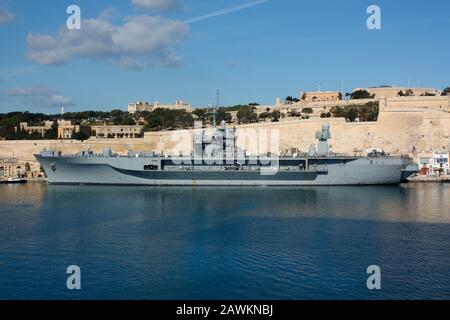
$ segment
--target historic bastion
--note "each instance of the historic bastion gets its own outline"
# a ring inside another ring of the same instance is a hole
[[[315,143],[315,133],[325,121],[330,124],[332,138],[330,142],[332,151],[339,153],[358,154],[363,154],[366,149],[374,147],[382,149],[392,154],[407,154],[418,157],[429,157],[433,151],[445,149],[450,150],[450,96],[440,97],[400,97],[387,99],[380,99],[380,114],[377,122],[347,122],[342,118],[321,119],[317,118],[305,120],[296,119],[270,123],[268,122],[237,126],[238,145],[254,154],[266,151],[275,151],[269,147],[257,149],[257,145],[263,145],[272,138],[279,142],[278,152],[307,152],[311,144]],[[166,132],[147,132],[144,138],[128,139],[93,139],[83,142],[69,140],[11,141],[0,141],[0,158],[15,158],[21,162],[30,162],[32,170],[36,170],[36,164],[33,155],[44,148],[58,150],[64,153],[74,153],[88,149],[99,153],[107,146],[111,147],[114,152],[125,154],[128,150],[145,151],[153,151],[165,154],[178,154],[182,151],[186,152],[190,151],[192,146],[191,139],[193,130],[183,130]],[[417,153],[412,153],[414,147]]]
[[[377,122],[347,122],[342,118],[333,118],[325,119],[317,118],[305,120],[290,120],[268,123],[261,123],[237,126],[238,146],[250,151],[258,153],[255,148],[260,142],[270,141],[272,137],[279,137],[279,151],[282,152],[295,150],[307,152],[311,144],[315,143],[315,133],[325,122],[330,124],[332,137],[330,144],[333,151],[339,153],[364,153],[365,149],[374,147],[383,149],[392,154],[411,154],[414,146],[418,156],[427,156],[437,150],[450,149],[450,112],[449,97],[425,97],[380,99],[380,114]],[[151,149],[158,152],[178,154],[180,145],[184,148],[183,152],[189,151],[191,146],[188,142],[191,141],[192,130],[172,132],[147,132],[144,139]]]

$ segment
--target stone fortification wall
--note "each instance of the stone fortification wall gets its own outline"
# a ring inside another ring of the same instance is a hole
[[[382,149],[392,154],[409,154],[417,157],[428,156],[434,151],[445,149],[450,150],[450,126],[449,97],[413,97],[413,99],[395,98],[380,101],[380,114],[377,122],[349,123],[340,118],[322,119],[317,118],[305,120],[295,119],[271,123],[269,122],[237,126],[238,146],[255,154],[276,149],[280,152],[302,151],[307,152],[310,145],[315,143],[315,132],[320,129],[324,122],[330,124],[332,137],[330,143],[332,151],[339,153],[356,154],[363,154],[366,149],[374,147]],[[72,140],[32,141],[0,141],[0,157],[13,158],[23,161],[34,162],[33,154],[37,153],[44,148],[62,151],[64,153],[76,153],[89,148],[96,153],[101,153],[105,147],[110,147],[115,153],[126,154],[128,150],[143,151],[153,151],[165,154],[187,153],[191,150],[193,129],[168,132],[150,132],[145,134],[144,138],[128,139],[92,139],[82,142]],[[280,143],[270,143],[272,138]]]

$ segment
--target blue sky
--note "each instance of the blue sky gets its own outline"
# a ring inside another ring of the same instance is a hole
[[[190,23],[184,21],[254,2],[256,0],[59,0],[0,0],[0,113],[16,110],[56,113],[61,105],[66,105],[66,110],[109,110],[113,108],[126,109],[127,103],[138,100],[157,101],[168,103],[180,98],[198,107],[214,102],[216,89],[221,89],[221,104],[226,105],[253,102],[273,104],[275,97],[297,96],[302,90],[316,90],[321,82],[321,90],[340,90],[342,80],[346,93],[354,87],[392,84],[443,88],[450,85],[450,40],[450,4],[449,0],[414,1],[314,0],[276,0],[262,1],[250,7]],[[66,25],[66,8],[72,4],[81,6],[82,30],[58,31]],[[373,3],[381,7],[382,30],[370,30],[366,28],[367,7]],[[114,37],[114,43],[110,44],[110,36]]]

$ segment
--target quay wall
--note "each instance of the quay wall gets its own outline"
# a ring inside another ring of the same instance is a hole
[[[313,116],[320,116],[320,114],[330,112],[333,106],[338,106],[345,108],[357,105],[363,105],[372,102],[377,102],[381,105],[389,106],[389,108],[402,108],[408,110],[411,108],[420,108],[446,112],[450,112],[450,96],[401,96],[396,97],[387,97],[389,98],[380,97],[368,99],[354,99],[346,100],[324,101],[303,101],[287,104],[286,103],[280,104],[275,104],[275,108],[285,113],[290,110],[295,110],[299,111],[305,108],[313,108]],[[256,108],[261,112],[265,111],[267,106],[261,106]]]
[[[295,149],[300,151],[307,152],[311,144],[316,144],[315,133],[325,123],[330,124],[331,137],[329,141],[332,151],[339,153],[362,154],[368,148],[380,148],[392,154],[411,154],[414,147],[418,155],[432,153],[433,150],[450,149],[450,113],[422,109],[420,108],[404,110],[403,108],[389,108],[381,111],[377,122],[370,122],[350,123],[341,118],[322,119],[318,118],[305,120],[293,120],[270,123],[261,123],[237,126],[237,145],[253,153],[260,153],[254,148],[261,142],[270,141],[272,136],[279,137],[279,151],[283,152]],[[144,139],[152,150],[162,153],[178,154],[190,150],[191,145],[186,143],[190,141],[193,133],[191,129],[177,132],[152,132],[146,133]]]
[[[391,108],[421,108],[429,110],[430,109],[438,111],[450,112],[450,96],[414,96],[410,97],[396,97],[390,98],[386,100],[386,104]]]
[[[125,154],[129,150],[134,149],[132,150],[144,151],[149,149],[143,138],[135,138],[133,139],[90,139],[83,142],[75,140],[37,140],[29,141],[25,140],[15,141],[0,141],[0,156],[6,158],[13,158],[25,161],[35,161],[34,155],[44,149],[49,150],[56,150],[65,153],[75,153],[89,149],[96,153],[101,153],[106,146],[109,146],[114,151],[121,154]]]

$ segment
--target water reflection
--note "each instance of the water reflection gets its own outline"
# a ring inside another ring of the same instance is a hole
[[[73,209],[84,211],[100,210],[110,212],[113,216],[117,208],[126,212],[139,214],[143,212],[154,217],[158,217],[182,215],[184,211],[195,212],[198,216],[207,213],[208,218],[227,219],[235,214],[257,216],[311,217],[378,220],[412,222],[443,223],[450,223],[450,184],[407,184],[398,186],[312,187],[261,187],[249,188],[173,187],[167,188],[84,186],[49,186],[31,183],[24,186],[1,186],[0,201],[4,207],[15,208],[22,213],[39,211],[43,204],[47,206],[54,206],[57,211],[62,212]]]
[[[189,299],[363,298],[447,298],[450,282],[448,247],[450,242],[449,185],[427,184],[412,184],[399,186],[361,187],[236,188],[182,187],[170,188],[67,186],[30,185],[0,186],[0,298],[71,298],[71,293],[65,290],[65,268],[72,263],[83,266],[83,280],[87,283],[80,296],[84,298]],[[365,286],[365,267],[373,263],[381,265],[385,276],[383,292],[375,296],[369,294]]]
[[[180,187],[166,188],[83,186],[57,186],[34,183],[23,185],[0,185],[0,194],[2,233],[5,245],[13,239],[20,242],[23,238],[17,234],[49,233],[58,233],[58,242],[50,245],[79,243],[78,233],[80,228],[85,228],[84,238],[88,237],[92,242],[101,241],[101,231],[113,228],[120,230],[131,224],[141,232],[153,232],[158,235],[162,229],[167,236],[175,238],[181,234],[193,233],[199,230],[213,228],[233,220],[251,217],[337,219],[416,223],[450,223],[450,184],[411,184],[399,186],[329,187],[264,188],[240,188]],[[148,221],[156,222],[149,226]]]

